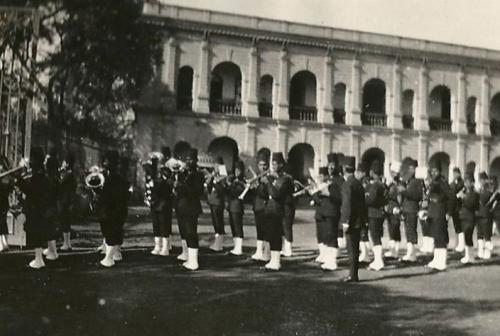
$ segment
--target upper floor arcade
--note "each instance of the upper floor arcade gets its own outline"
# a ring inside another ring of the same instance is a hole
[[[145,18],[152,23],[162,25],[165,30],[164,56],[161,70],[161,83],[170,99],[167,106],[161,106],[165,113],[194,113],[239,116],[247,118],[264,118],[330,125],[348,125],[437,132],[500,136],[500,52],[364,33],[335,30],[319,27],[151,3],[146,3],[144,8]]]

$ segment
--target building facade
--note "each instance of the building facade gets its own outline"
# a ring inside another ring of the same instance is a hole
[[[141,104],[136,111],[136,149],[140,157],[167,144],[178,153],[187,143],[210,155],[223,157],[230,169],[237,156],[250,164],[259,150],[280,151],[288,156],[291,172],[298,179],[304,179],[310,170],[325,164],[327,152],[342,152],[368,164],[376,158],[384,162],[387,170],[389,162],[415,158],[423,168],[432,160],[439,161],[446,175],[455,165],[463,170],[466,166],[500,175],[500,51],[495,51],[398,37],[345,30],[147,2],[143,10],[145,20],[164,30],[163,62],[158,72],[158,79],[145,93]]]

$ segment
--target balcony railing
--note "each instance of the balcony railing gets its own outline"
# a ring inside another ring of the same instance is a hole
[[[402,118],[402,124],[404,129],[413,129],[414,127],[414,120],[413,116],[409,115],[403,115]]]
[[[370,113],[364,112],[362,115],[362,124],[368,126],[382,127],[386,127],[386,115],[381,113]]]
[[[345,124],[345,119],[346,113],[344,109],[334,109],[333,115],[335,124]]]
[[[431,117],[428,119],[429,123],[429,128],[431,131],[446,132],[450,132],[451,130],[452,121],[448,119],[439,118],[435,117]]]
[[[500,121],[493,119],[490,122],[490,127],[491,135],[495,136],[499,136],[500,134]]]
[[[291,120],[312,121],[317,121],[317,109],[316,107],[306,106],[290,106],[289,111],[289,116]]]
[[[216,113],[220,113],[230,115],[241,115],[241,103],[236,101],[237,100],[216,100],[212,99],[211,101],[210,99],[210,112]]]
[[[476,134],[476,123],[472,122],[468,122],[467,124],[467,128],[468,134]]]
[[[264,102],[260,102],[258,105],[258,107],[259,117],[268,118],[272,118],[272,111],[273,107],[272,103]]]
[[[183,111],[192,111],[192,97],[188,96],[190,97],[177,97],[177,109]]]

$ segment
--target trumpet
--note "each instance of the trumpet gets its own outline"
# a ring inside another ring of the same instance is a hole
[[[322,191],[330,186],[331,182],[324,182],[317,184],[313,182],[302,189],[296,192],[291,196],[296,197],[297,197],[306,193],[314,194],[318,192]]]
[[[254,187],[255,182],[257,182],[260,178],[265,176],[269,174],[270,172],[271,171],[267,170],[261,173],[262,174],[257,175],[248,181],[247,181],[245,189],[242,192],[239,196],[238,199],[243,200],[246,195],[251,188]]]

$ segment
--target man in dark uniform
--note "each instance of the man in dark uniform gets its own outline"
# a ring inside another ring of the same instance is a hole
[[[283,222],[283,218],[285,214],[285,204],[289,198],[293,197],[294,186],[292,177],[284,172],[285,161],[282,152],[272,154],[271,173],[270,175],[262,178],[262,182],[266,185],[266,192],[269,196],[266,206],[265,212],[267,220],[266,235],[266,241],[269,242],[271,251],[271,261],[265,265],[265,269],[275,270],[279,270],[281,266],[280,260],[280,256],[282,248]]]
[[[477,254],[480,259],[490,259],[492,246],[490,250],[491,243],[492,231],[492,215],[488,206],[488,203],[492,195],[491,189],[488,184],[488,176],[485,171],[479,174],[479,180],[480,188],[479,192],[480,202],[477,219],[478,221],[477,233],[478,247],[478,252]]]
[[[71,226],[74,221],[74,209],[77,197],[76,192],[78,184],[74,171],[74,156],[68,153],[61,165],[60,201],[61,208],[60,209],[60,221],[63,234],[63,244],[61,248],[62,251],[68,251],[72,249],[71,242]]]
[[[12,183],[8,181],[8,177],[4,177],[0,182],[0,252],[10,249],[7,240],[8,231],[7,220],[7,216],[9,209],[9,195],[12,190]],[[6,157],[0,154],[0,173],[2,173],[9,169],[9,165],[8,161]]]
[[[359,262],[370,262],[369,254],[370,246],[368,230],[368,225],[364,225],[361,229],[360,236],[360,247]],[[366,165],[362,161],[358,165],[354,175],[357,180],[360,181],[365,190],[365,192],[371,181],[371,177],[366,173],[368,173]]]
[[[253,208],[256,226],[257,236],[256,251],[251,258],[260,261],[269,261],[270,257],[270,246],[265,240],[266,217],[265,212],[266,204],[269,198],[266,189],[266,185],[262,182],[263,176],[255,182],[256,186],[254,192]],[[257,162],[259,173],[259,175],[265,175],[269,168],[269,155],[265,152],[260,152],[257,158]]]
[[[358,282],[359,252],[360,236],[362,227],[366,226],[367,216],[367,210],[365,202],[365,191],[360,181],[354,177],[355,163],[355,157],[346,157],[346,162],[344,168],[344,172],[346,180],[342,186],[342,201],[340,221],[342,224],[346,233],[347,243],[350,265],[350,274],[344,280],[344,282]]]
[[[233,248],[230,253],[237,256],[242,255],[243,236],[243,215],[244,211],[243,200],[239,197],[246,188],[246,184],[244,176],[244,163],[241,161],[236,161],[234,169],[234,174],[229,176],[227,179],[226,191],[228,200],[227,208],[229,213],[230,225],[233,237]]]
[[[344,180],[342,172],[342,168],[340,160],[343,155],[340,153],[334,153],[332,152],[327,155],[327,162],[328,162],[327,166],[329,178],[332,181],[336,181],[340,186],[343,184]],[[344,233],[340,223],[338,223],[338,232],[337,234],[338,248],[345,248],[346,245],[343,233]]]
[[[431,164],[431,176],[432,180],[429,187],[429,196],[428,219],[430,224],[431,232],[434,242],[434,256],[432,261],[427,266],[436,270],[442,271],[446,269],[447,265],[447,245],[449,241],[448,230],[448,219],[451,211],[452,197],[451,191],[447,182],[441,174],[441,168],[439,164]]]
[[[185,158],[186,167],[184,171],[179,172],[179,176],[174,183],[174,200],[179,229],[182,240],[186,241],[187,249],[187,259],[182,266],[190,270],[196,270],[199,268],[198,259],[198,254],[199,244],[197,230],[198,218],[202,212],[201,203],[201,199],[204,189],[204,177],[202,173],[197,170],[198,151],[192,147],[188,152]]]
[[[475,191],[474,184],[474,177],[473,172],[466,172],[464,176],[464,189],[455,194],[457,198],[461,200],[459,214],[461,222],[465,245],[465,256],[460,260],[462,264],[467,264],[474,261],[473,246],[473,234],[476,223],[476,213],[479,208],[479,194]]]
[[[457,236],[457,244],[455,250],[458,252],[463,252],[465,248],[464,233],[463,234],[459,213],[461,206],[461,200],[456,196],[459,192],[463,190],[464,186],[464,182],[462,178],[460,169],[456,166],[453,170],[453,182],[449,184],[452,194],[452,204],[451,215],[454,227],[455,232]]]
[[[120,170],[121,166],[119,155],[117,151],[108,151],[105,156],[103,165],[107,171],[104,184],[100,192],[98,201],[99,217],[106,244],[106,254],[104,258],[100,263],[106,267],[113,267],[116,261],[121,259],[120,247],[123,243],[123,228],[127,214],[127,205],[129,197],[129,184],[126,178]]]
[[[416,246],[418,241],[417,232],[417,225],[418,221],[417,217],[420,207],[420,203],[423,197],[423,182],[420,180],[415,178],[416,169],[418,165],[417,160],[411,160],[408,166],[408,175],[405,186],[401,185],[399,186],[399,190],[403,198],[402,212],[403,212],[407,245],[406,255],[401,259],[404,261],[408,261],[412,262],[416,261]]]
[[[47,178],[49,182],[47,191],[45,190],[47,201],[46,215],[47,225],[47,248],[43,252],[47,260],[55,260],[59,258],[57,251],[56,242],[59,231],[59,200],[60,178],[58,170],[59,166],[55,152],[51,155],[47,155],[45,162],[45,169]]]
[[[205,183],[207,191],[207,200],[210,208],[212,221],[215,233],[214,242],[210,247],[211,251],[219,252],[223,250],[223,244],[225,232],[224,221],[225,191],[223,179],[227,176],[220,176],[219,167],[223,166],[223,159],[219,156],[216,161],[217,165],[215,168],[215,174],[209,174]]]
[[[365,195],[366,199],[366,204],[368,208],[368,221],[369,231],[373,245],[374,261],[369,264],[369,269],[377,271],[381,270],[384,266],[382,244],[381,240],[383,233],[383,224],[385,217],[384,207],[387,203],[386,192],[385,186],[382,182],[383,170],[383,166],[381,162],[377,160],[373,160],[370,172],[373,181],[367,186]]]
[[[293,237],[293,224],[295,217],[295,199],[292,194],[286,196],[285,201],[284,207],[283,222],[283,243],[281,255],[285,257],[291,257],[293,253],[292,251]],[[286,170],[285,171],[288,176],[292,176]]]
[[[399,189],[404,184],[400,175],[401,163],[396,161],[390,164],[391,181],[387,188],[388,203],[387,207],[389,240],[389,250],[385,253],[385,257],[398,258],[401,239],[401,232],[400,228],[401,224],[401,218],[402,196]]]

